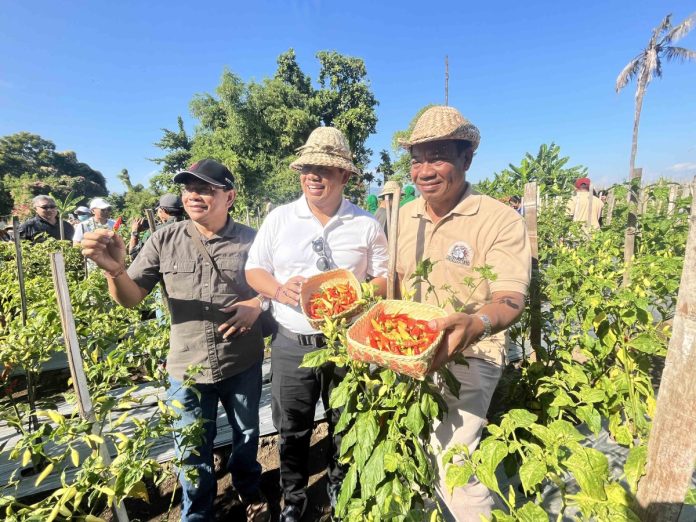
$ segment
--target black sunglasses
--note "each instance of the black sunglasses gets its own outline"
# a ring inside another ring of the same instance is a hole
[[[54,205],[47,205],[43,206],[39,205],[36,207],[39,208],[46,210],[51,209],[55,209],[58,208]]]
[[[312,241],[312,247],[314,252],[321,255],[317,261],[316,265],[319,270],[323,272],[329,270],[330,266],[330,262],[326,253],[325,244],[323,238],[319,238]]]

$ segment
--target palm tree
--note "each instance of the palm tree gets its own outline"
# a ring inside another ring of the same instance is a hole
[[[637,152],[637,143],[638,131],[643,99],[647,87],[654,76],[662,77],[662,60],[670,61],[675,60],[685,61],[696,60],[696,51],[670,45],[686,35],[696,24],[696,13],[693,13],[678,25],[673,27],[671,23],[671,14],[667,15],[658,27],[654,29],[650,40],[646,48],[642,51],[626,65],[617,78],[616,83],[616,92],[618,93],[632,80],[637,78],[636,100],[629,175],[632,179],[635,165],[635,159]]]

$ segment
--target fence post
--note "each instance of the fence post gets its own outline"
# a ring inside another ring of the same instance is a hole
[[[676,185],[671,185],[669,190],[668,203],[667,214],[672,215],[674,211],[675,207],[675,202],[676,202],[678,186]]]
[[[51,261],[51,266],[58,303],[67,356],[72,380],[76,395],[79,413],[82,418],[93,423],[93,432],[98,428],[95,422],[95,418],[79,345],[71,304],[67,280],[65,276],[65,267],[62,252],[50,253]],[[128,522],[128,515],[122,502],[114,502],[112,506],[116,519],[120,522]],[[99,444],[99,453],[104,465],[108,467],[111,463],[111,458],[105,442]]]
[[[387,293],[387,299],[394,299],[397,293],[398,278],[396,274],[397,241],[398,231],[398,225],[399,207],[401,192],[400,187],[396,187],[392,194],[385,197],[387,201],[388,232],[388,253],[389,257],[388,262]]]
[[[677,521],[687,492],[690,486],[696,457],[696,416],[689,407],[685,409],[683,405],[693,405],[696,401],[696,386],[690,385],[696,372],[696,206],[692,206],[686,252],[673,323],[673,328],[658,393],[656,410],[649,438],[646,471],[645,475],[639,484],[637,498],[643,513],[641,520],[649,522],[666,521]]]
[[[532,271],[530,285],[530,342],[535,355],[541,347],[541,309],[538,252],[537,205],[537,182],[525,183],[524,190],[524,198],[523,203],[528,236],[531,249],[531,257]]]
[[[607,198],[606,226],[611,225],[613,212],[615,204],[615,195],[613,189],[609,191]]]
[[[638,202],[637,198],[639,191],[643,192],[640,188],[642,173],[642,168],[636,168],[632,171],[629,183],[629,191],[627,196],[628,206],[628,214],[627,225],[625,233],[624,258],[624,270],[622,286],[627,287],[630,283],[630,269],[632,262],[635,246],[635,240],[637,221],[637,212]]]

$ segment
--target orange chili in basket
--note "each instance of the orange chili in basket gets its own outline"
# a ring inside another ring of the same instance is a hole
[[[367,341],[372,348],[401,355],[418,355],[427,349],[436,339],[438,332],[428,327],[428,321],[415,319],[405,314],[388,314],[383,311],[371,320],[372,328],[368,334]]]
[[[309,318],[316,319],[335,316],[350,308],[357,300],[357,294],[354,288],[348,283],[345,283],[325,288],[322,292],[315,293],[310,296],[309,311]]]

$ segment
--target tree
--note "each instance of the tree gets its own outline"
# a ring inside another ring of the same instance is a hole
[[[366,167],[371,151],[365,147],[366,138],[375,131],[376,121],[375,107],[377,103],[367,80],[364,62],[358,58],[344,56],[334,52],[321,52],[316,55],[320,63],[319,88],[315,89],[310,78],[299,68],[294,51],[290,49],[278,57],[276,73],[260,82],[245,82],[231,71],[225,70],[214,94],[197,94],[190,103],[191,114],[199,121],[192,138],[187,137],[180,120],[179,132],[166,131],[157,146],[171,153],[157,161],[170,169],[179,153],[186,158],[186,163],[207,157],[215,159],[227,165],[235,175],[238,194],[236,209],[254,208],[268,197],[278,204],[295,198],[301,193],[297,173],[288,167],[296,157],[297,148],[303,145],[312,130],[322,124],[335,126],[346,134],[358,165],[362,170]],[[365,192],[364,181],[372,179],[371,172],[358,177],[353,176],[346,191],[348,197],[358,201]]]
[[[382,185],[394,175],[394,170],[389,152],[386,150],[380,150],[380,163],[376,169],[378,173],[382,174]]]
[[[178,131],[173,131],[163,128],[164,136],[154,145],[165,151],[169,151],[164,157],[150,159],[159,165],[163,165],[163,173],[171,175],[187,167],[191,164],[191,156],[192,140],[185,131],[182,117],[180,115],[177,119]]]
[[[693,27],[696,22],[696,13],[693,13],[678,25],[673,27],[671,23],[671,14],[666,16],[660,24],[654,30],[646,48],[635,57],[626,65],[617,78],[615,87],[618,94],[632,79],[637,79],[636,96],[629,176],[631,177],[635,167],[635,161],[637,150],[638,131],[644,94],[653,76],[662,77],[662,60],[670,61],[675,60],[685,61],[696,60],[696,51],[670,45],[685,36]]]
[[[0,137],[0,179],[3,189],[0,195],[0,214],[7,214],[13,207],[25,208],[31,198],[36,195],[52,193],[63,199],[70,193],[81,195],[85,201],[91,197],[104,195],[108,193],[103,175],[86,164],[78,161],[75,151],[56,152],[54,143],[37,135],[25,132]]]
[[[524,192],[524,185],[536,180],[540,194],[549,195],[564,195],[570,192],[576,179],[587,175],[587,169],[582,166],[566,167],[570,157],[561,157],[560,147],[553,142],[549,145],[542,144],[535,156],[527,152],[518,167],[510,163],[508,168],[503,170],[499,173],[495,173],[493,180],[485,180],[477,184],[476,189],[481,192],[495,198],[501,198],[513,195],[521,196]]]

